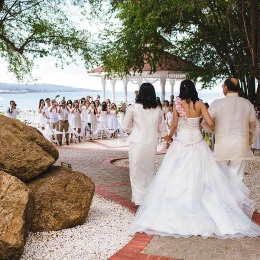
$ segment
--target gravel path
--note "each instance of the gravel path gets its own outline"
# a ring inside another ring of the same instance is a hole
[[[259,213],[260,211],[260,150],[255,151],[255,160],[248,160],[246,161],[245,176],[244,181],[246,185],[250,190],[250,196],[255,202],[255,208]],[[112,163],[118,166],[122,166],[127,167],[129,166],[129,162],[128,159],[123,159],[119,160],[116,160]],[[165,155],[163,154],[159,154],[161,155],[156,155],[155,166],[156,171],[157,171],[162,162]]]
[[[119,205],[96,194],[95,193],[92,203],[89,216],[83,225],[59,231],[48,232],[30,233],[27,239],[24,252],[21,260],[73,260],[106,260],[120,249],[132,239],[132,237],[127,235],[127,230],[129,226],[133,221],[134,215],[128,210]]]

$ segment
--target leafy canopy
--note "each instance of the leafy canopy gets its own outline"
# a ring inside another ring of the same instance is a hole
[[[5,0],[0,11],[0,57],[7,61],[9,71],[15,74],[18,80],[23,80],[31,77],[31,73],[37,58],[41,58],[49,56],[53,56],[57,58],[57,66],[63,66],[72,62],[76,63],[79,58],[84,59],[86,67],[92,65],[95,56],[92,50],[92,44],[90,40],[90,35],[84,27],[84,17],[87,13],[86,6],[83,1],[63,0],[54,0],[50,1],[36,0]]]

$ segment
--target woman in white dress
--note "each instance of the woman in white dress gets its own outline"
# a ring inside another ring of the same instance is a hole
[[[132,202],[139,206],[142,203],[144,196],[154,177],[155,173],[154,164],[155,156],[157,149],[157,138],[158,132],[162,134],[162,136],[167,136],[167,131],[165,124],[161,124],[164,120],[161,109],[157,107],[155,89],[151,83],[143,83],[140,87],[139,94],[136,99],[136,103],[128,107],[124,118],[123,127],[126,133],[130,134],[129,139],[129,166],[132,195]]]
[[[116,135],[118,128],[118,124],[117,115],[118,111],[116,106],[115,103],[112,103],[108,112],[109,113],[108,122],[108,129],[112,132],[111,137],[116,137]]]
[[[81,111],[81,117],[83,126],[88,123],[88,114],[87,110],[86,101],[82,101],[81,106],[80,105],[81,109],[82,113]]]
[[[45,103],[44,99],[40,99],[39,103],[38,112],[39,115],[38,120],[38,127],[43,130],[45,129],[45,118],[43,114],[45,105]]]
[[[108,127],[108,118],[107,103],[104,101],[103,101],[101,106],[100,119],[102,125],[102,129],[103,127],[104,129]]]
[[[90,105],[88,109],[89,120],[90,126],[91,127],[92,139],[94,140],[98,139],[97,126],[97,116],[96,118],[97,113],[97,109],[95,105],[95,103],[96,102],[92,101],[91,100]]]
[[[206,143],[203,139],[199,129],[199,122],[201,114],[211,128],[213,126],[213,122],[204,104],[199,100],[197,92],[193,83],[189,80],[185,80],[181,82],[179,98],[176,101],[173,110],[173,121],[170,136],[174,134],[179,120],[179,127],[177,139],[171,145],[149,189],[141,206],[138,210],[133,223],[129,231],[132,234],[139,232],[144,232],[148,234],[154,234],[162,236],[187,237],[200,235],[204,238],[210,237],[225,238],[240,238],[245,236],[254,237],[260,236],[260,227],[251,220],[253,212],[253,203],[249,198],[249,191],[240,178],[231,172],[227,172],[223,173],[216,162],[211,151]]]
[[[81,132],[82,125],[81,112],[82,112],[80,106],[79,108],[79,104],[78,100],[75,100],[73,104],[73,106],[71,110],[70,109],[71,117],[71,127],[80,134]],[[80,143],[81,141],[81,136],[78,136],[78,139]]]

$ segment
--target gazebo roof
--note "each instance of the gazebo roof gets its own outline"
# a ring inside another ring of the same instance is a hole
[[[146,63],[143,68],[142,70],[142,74],[146,76],[150,75],[150,77],[157,77],[159,72],[167,71],[169,75],[174,73],[179,75],[180,74],[184,75],[186,70],[192,66],[191,64],[176,56],[166,52],[163,58],[161,64],[162,62],[161,66],[157,66],[156,71],[157,72],[151,73],[151,68],[150,64]],[[100,66],[88,72],[91,76],[96,76],[107,74],[102,66]],[[138,77],[142,76],[140,74],[136,72],[135,74],[131,68],[129,71],[131,75],[131,77]],[[168,77],[166,78],[170,78],[172,77]]]

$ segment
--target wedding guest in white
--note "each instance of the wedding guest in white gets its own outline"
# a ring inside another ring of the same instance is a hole
[[[88,114],[87,110],[88,108],[86,104],[86,101],[84,100],[80,102],[82,103],[80,105],[81,111],[81,117],[83,126],[88,123]]]
[[[100,122],[101,120],[102,126],[103,128],[107,128],[108,126],[108,117],[107,104],[104,100],[101,105]]]
[[[97,95],[96,100],[100,102],[100,95]]]
[[[167,130],[164,123],[162,125],[163,117],[160,108],[157,108],[155,89],[151,83],[143,83],[140,88],[135,104],[129,106],[126,112],[123,124],[123,128],[125,129],[126,133],[130,134],[129,139],[129,165],[132,194],[132,202],[139,206],[142,203],[144,196],[154,177],[155,173],[154,165],[156,150],[157,152],[157,134],[158,132],[162,133],[162,136],[167,136]]]
[[[134,97],[133,102],[134,104],[139,93],[139,91],[137,90],[134,91]]]
[[[69,124],[68,117],[70,113],[70,112],[69,108],[68,108],[65,100],[63,100],[58,108],[59,127],[58,130],[60,132],[65,132],[66,145],[69,145]],[[61,144],[62,146],[62,140],[63,134],[59,133],[57,136],[57,138],[60,146]]]
[[[90,102],[89,103],[93,101],[93,97],[91,96],[87,96],[86,101]]]
[[[95,106],[97,110],[97,115],[96,113],[97,121],[100,121],[100,118],[101,108],[102,110],[101,105],[99,100],[95,100]]]
[[[58,123],[59,119],[58,118],[58,107],[57,109],[58,104],[56,100],[54,98],[51,102],[51,106],[49,107],[48,108],[50,119],[50,125],[52,129],[57,130],[58,130]]]
[[[82,125],[81,114],[81,108],[79,106],[79,102],[78,100],[74,100],[73,106],[71,110],[70,109],[71,117],[71,127],[80,134],[81,132]],[[78,141],[81,142],[81,136],[78,136]]]
[[[97,126],[97,116],[96,118],[97,113],[97,109],[95,105],[95,102],[93,101],[92,100],[88,109],[89,120],[91,128],[92,138],[94,140],[98,139]]]
[[[169,134],[171,128],[173,116],[173,106],[169,106],[168,113],[167,111],[166,118],[166,124],[168,131]]]
[[[126,105],[123,101],[118,109],[119,119],[119,123],[122,128],[124,118],[126,111]]]
[[[168,140],[172,137],[178,126],[179,128],[177,138],[170,146],[158,171],[149,188],[141,205],[138,210],[133,223],[129,231],[130,235],[140,231],[150,235],[169,236],[179,238],[187,238],[193,236],[200,236],[203,238],[214,237],[222,239],[229,238],[256,237],[260,236],[260,227],[251,220],[254,210],[252,201],[249,197],[249,191],[241,179],[230,171],[223,172],[215,160],[212,152],[201,135],[200,128],[200,117],[203,116],[209,128],[214,130],[214,122],[210,116],[205,105],[199,98],[194,83],[188,79],[181,82],[179,97],[176,100],[173,109],[173,121],[170,133],[165,139]],[[148,165],[153,165],[153,161],[146,163],[143,160],[148,152],[142,148],[141,153],[138,154],[144,171]],[[149,127],[142,137],[142,141],[151,132]],[[143,123],[145,117],[141,117],[139,121]]]
[[[245,161],[255,158],[249,146],[251,144],[256,141],[259,131],[258,125],[253,105],[246,99],[238,96],[238,92],[240,88],[236,78],[229,78],[224,81],[223,88],[223,93],[225,98],[216,100],[209,106],[209,112],[215,123],[215,135],[214,156],[222,170],[225,172],[227,167],[228,167],[243,180],[244,175]],[[204,120],[202,123],[203,127],[207,130],[207,124]]]
[[[111,103],[110,99],[108,99],[106,100],[107,106],[107,108],[110,109]]]
[[[17,106],[15,102],[16,101],[11,100],[10,102],[10,106],[9,107],[6,111],[6,116],[10,118],[17,118],[17,117],[19,113],[18,109],[17,111]]]
[[[43,113],[45,105],[44,99],[40,99],[38,109],[38,127],[43,130],[45,129],[45,118]]]
[[[109,116],[108,119],[108,128],[112,133],[111,132],[111,137],[116,137],[118,128],[118,123],[117,116],[118,112],[117,107],[115,104],[116,103],[112,103],[109,110],[108,111]]]
[[[169,104],[171,106],[173,106],[175,102],[174,99],[174,95],[170,95],[170,99]]]
[[[50,117],[49,108],[51,107],[51,103],[50,98],[46,98],[45,101],[45,105],[42,112],[45,119],[45,125],[48,126],[50,125]]]
[[[70,112],[71,112],[72,106],[72,100],[67,100],[66,104],[68,109],[69,109]],[[71,127],[71,113],[70,114],[69,112],[68,117],[69,124]]]
[[[163,103],[162,111],[163,109],[164,112],[165,118],[166,120],[166,114],[167,114],[170,107],[168,99],[167,101],[166,99]]]

